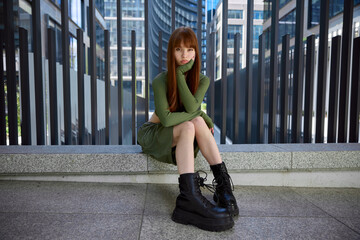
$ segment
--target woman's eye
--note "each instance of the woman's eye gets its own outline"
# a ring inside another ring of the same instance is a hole
[[[188,51],[195,51],[193,50],[195,49],[192,48],[188,49]]]
[[[180,48],[176,48],[175,51],[180,51]]]

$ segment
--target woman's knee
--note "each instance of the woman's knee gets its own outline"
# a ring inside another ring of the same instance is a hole
[[[199,117],[194,118],[191,122],[194,124],[195,129],[198,128],[206,127],[207,129],[207,126],[203,118],[199,116]]]
[[[187,135],[194,135],[195,133],[195,128],[194,123],[193,123],[190,121],[186,121],[181,124],[181,129],[180,134],[182,135],[186,134]]]

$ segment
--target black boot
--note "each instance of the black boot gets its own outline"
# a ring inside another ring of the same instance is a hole
[[[223,163],[215,165],[210,166],[213,173],[215,179],[214,180],[216,183],[216,190],[214,196],[214,200],[218,205],[219,206],[227,209],[232,216],[235,216],[239,215],[239,208],[238,208],[236,200],[233,194],[233,187],[232,183],[231,178],[228,173],[224,161]]]
[[[176,206],[173,212],[172,216],[172,220],[178,223],[185,224],[190,224],[202,229],[210,231],[223,231],[232,228],[234,224],[234,222],[231,216],[226,209],[217,207],[211,203],[202,195],[199,187],[201,182],[204,180],[200,178],[199,173],[189,173],[180,175],[179,179],[179,183],[180,193],[176,200]]]

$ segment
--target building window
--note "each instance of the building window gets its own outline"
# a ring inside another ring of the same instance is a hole
[[[118,74],[118,55],[117,57],[118,51],[116,50],[111,50],[110,59],[110,70],[111,78],[117,78]]]
[[[221,49],[220,42],[220,31],[217,31],[216,34],[216,41],[215,39],[216,43],[216,52],[220,50]]]
[[[105,12],[105,16],[103,17],[117,17],[117,6],[116,1],[112,1],[108,0],[106,1],[105,2],[105,7],[104,5]]]
[[[264,21],[265,21],[271,17],[271,0],[264,0]]]
[[[32,21],[31,4],[24,0],[20,0],[22,1],[19,1],[19,27],[21,27],[27,30],[28,32],[28,49],[31,53],[33,51],[33,47],[32,28]],[[15,36],[16,46],[18,46],[18,42],[19,38],[17,34]]]
[[[259,10],[254,10],[254,19],[260,19],[260,20],[264,18],[263,13],[263,11]]]
[[[291,1],[292,0],[280,0],[279,4],[279,8],[281,8],[287,4],[287,3]]]
[[[262,25],[254,25],[253,28],[253,48],[259,48],[259,37],[261,33],[262,35],[263,27]]]
[[[144,23],[143,21],[133,20],[125,20],[127,21],[123,21],[122,26],[123,27],[122,32],[122,46],[125,47],[131,47],[131,31],[134,30],[135,30],[136,34],[136,47],[144,47],[145,41],[144,42],[145,32]]]
[[[221,57],[217,57],[216,62],[216,79],[219,79],[221,77],[220,72],[221,65],[220,58]]]
[[[110,46],[117,46],[117,21],[115,20],[106,20],[107,26],[108,31],[109,29],[110,35]]]
[[[50,0],[53,2],[60,7],[61,7],[61,0]]]
[[[271,33],[270,28],[266,29],[263,33],[263,37],[264,35],[263,39],[265,42],[265,49],[268,50],[270,49]]]
[[[70,56],[70,68],[75,69],[73,70],[77,71],[77,39],[71,35],[70,36],[70,42],[69,46]]]
[[[229,69],[233,69],[234,67],[234,62],[235,58],[234,60],[235,55],[234,54],[230,54],[228,55],[227,64],[227,68]],[[242,54],[240,54],[239,59],[239,64],[238,68],[241,69],[242,69]]]
[[[78,0],[69,0],[68,5],[69,17],[81,28],[83,28],[82,23],[82,4],[80,4],[84,1]]]
[[[105,13],[104,3],[104,0],[95,0],[95,5],[98,10],[103,17]]]
[[[228,16],[229,20],[230,18],[239,19],[243,19],[243,10],[228,10]]]
[[[49,21],[49,27],[53,28],[55,32],[56,44],[56,62],[62,64],[62,41],[61,26],[56,23],[56,22],[51,19]]]
[[[278,43],[281,43],[282,41],[282,37],[287,34],[290,34],[290,38],[294,37],[295,35],[296,17],[296,9],[295,9],[289,13],[279,20],[279,30],[278,39]]]
[[[228,48],[234,48],[234,43],[235,35],[236,33],[240,33],[240,48],[242,48],[242,43],[243,29],[243,25],[229,25],[228,28]]]
[[[320,23],[320,0],[309,0],[309,6],[312,6],[308,8],[308,28],[312,28]],[[329,5],[329,18],[331,18],[342,12],[343,12],[344,2],[344,0],[330,0]],[[354,6],[360,4],[360,0],[354,0]]]
[[[105,80],[105,65],[104,46],[104,29],[96,22],[96,65],[97,69],[96,74],[97,72],[97,79],[101,80]]]

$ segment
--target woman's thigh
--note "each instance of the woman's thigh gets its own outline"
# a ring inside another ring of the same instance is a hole
[[[173,138],[172,147],[176,146],[181,136],[185,136],[192,137],[194,138],[195,134],[195,129],[194,125],[191,121],[187,121],[173,127]]]

